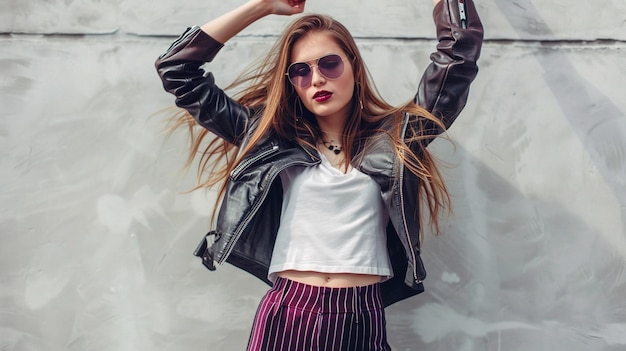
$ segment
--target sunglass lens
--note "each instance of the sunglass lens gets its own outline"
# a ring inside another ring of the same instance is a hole
[[[295,85],[300,87],[304,87],[308,86],[311,82],[311,76],[312,78],[311,70],[310,66],[305,63],[293,63],[289,68],[288,75],[291,82]]]
[[[319,59],[318,64],[319,69],[321,73],[325,76],[330,79],[334,79],[339,78],[342,74],[344,70],[344,65],[342,60],[340,56],[334,54],[332,55],[328,55],[323,57]]]

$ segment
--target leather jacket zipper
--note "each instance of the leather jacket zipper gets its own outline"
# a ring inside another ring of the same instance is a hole
[[[464,0],[458,0],[458,4],[459,18],[460,23],[462,28],[467,29],[467,18],[465,9],[465,5]]]
[[[192,34],[195,33],[197,28],[200,28],[197,26],[191,26],[193,27],[188,27],[185,32],[178,37],[163,54],[159,57],[160,59],[167,55],[175,47],[181,42],[186,39]]]
[[[230,178],[233,179],[237,179],[240,174],[252,164],[278,151],[279,147],[278,145],[273,145],[272,147],[266,150],[260,152],[256,155],[250,158],[243,161],[232,170]]]
[[[225,245],[224,253],[217,262],[222,265],[231,253],[236,243],[244,230],[245,230],[249,223],[256,214],[258,210],[263,203],[271,187],[272,186],[268,186],[263,189],[263,191],[238,228],[235,230],[231,240]],[[319,159],[312,158],[313,162],[294,161],[284,165],[272,173],[268,178],[268,183],[272,184],[280,172],[285,169],[295,165],[311,166],[319,163]],[[273,148],[258,155],[265,154],[271,154],[268,151],[278,150],[278,146],[274,146]],[[256,155],[253,159],[260,159]]]
[[[418,277],[417,272],[417,261],[415,252],[413,244],[409,234],[409,230],[407,224],[404,202],[404,198],[403,189],[402,185],[404,180],[404,166],[400,166],[400,172],[399,181],[400,203],[402,218],[405,234],[409,245],[409,249],[413,263],[413,272],[414,282],[418,284],[422,283],[422,280]],[[400,135],[404,136],[406,132],[408,125],[409,118],[408,113],[405,113],[405,121],[403,127],[402,134]]]

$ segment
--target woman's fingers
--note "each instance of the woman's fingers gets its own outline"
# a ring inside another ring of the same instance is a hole
[[[271,0],[272,6],[272,13],[279,15],[291,15],[301,13],[303,12],[305,4],[305,0]]]

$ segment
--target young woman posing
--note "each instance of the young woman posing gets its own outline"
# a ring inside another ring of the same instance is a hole
[[[426,145],[450,126],[465,105],[471,83],[475,76],[484,32],[472,0],[436,0],[434,14],[439,43],[413,100],[401,107],[393,107],[376,94],[354,40],[345,27],[330,17],[315,15],[299,16],[285,31],[263,62],[233,85],[247,84],[235,99],[228,96],[201,67],[214,58],[225,42],[254,22],[270,14],[291,15],[304,11],[304,0],[250,0],[242,6],[202,26],[190,28],[155,62],[166,91],[176,95],[176,104],[185,111],[175,119],[177,126],[188,126],[193,141],[188,161],[192,162],[206,136],[210,139],[200,161],[199,175],[209,171],[208,177],[200,181],[198,188],[220,184],[221,205],[214,230],[203,239],[196,252],[208,269],[215,270],[214,262],[228,262],[256,276],[272,286],[259,305],[247,350],[390,350],[386,337],[384,307],[423,291],[422,282],[426,275],[420,256],[420,216],[427,214],[436,228],[438,211],[448,203],[448,194]],[[418,212],[418,202],[423,200],[429,209]]]

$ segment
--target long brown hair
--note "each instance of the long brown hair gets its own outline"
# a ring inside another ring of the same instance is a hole
[[[405,167],[421,180],[419,191],[428,207],[430,222],[435,232],[438,232],[438,217],[440,209],[448,207],[450,203],[449,195],[435,161],[426,148],[427,140],[436,137],[423,131],[424,120],[444,131],[445,127],[439,119],[411,101],[399,107],[392,106],[383,100],[374,87],[353,37],[343,25],[327,16],[313,14],[300,17],[292,22],[264,59],[257,65],[247,70],[226,89],[246,86],[235,97],[240,104],[257,109],[259,122],[245,145],[235,146],[213,136],[202,152],[198,167],[196,189],[207,188],[220,184],[219,199],[224,195],[229,174],[268,133],[273,131],[282,138],[313,148],[322,135],[313,114],[303,106],[295,90],[285,75],[295,43],[307,33],[322,32],[329,34],[343,50],[352,64],[355,83],[351,113],[344,129],[341,144],[345,153],[347,162],[353,162],[362,156],[363,148],[368,138],[379,133],[387,134],[393,142],[395,153]],[[187,161],[187,167],[192,163],[210,132],[199,126],[189,114],[182,112],[173,118],[170,131],[185,126],[189,129],[191,140],[190,152]],[[406,131],[401,130],[406,113],[412,118]],[[393,118],[393,128],[381,128],[382,122]]]

